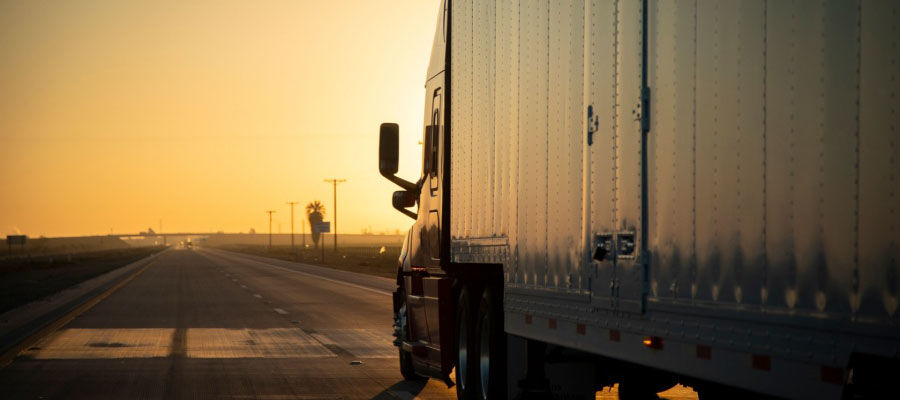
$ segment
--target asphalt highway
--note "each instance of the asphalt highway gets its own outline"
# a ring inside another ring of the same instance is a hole
[[[71,398],[99,399],[218,398],[247,399],[432,399],[455,398],[454,390],[433,379],[426,383],[404,382],[399,374],[396,348],[391,345],[391,280],[206,249],[166,251],[132,281],[60,329],[43,338],[0,371],[0,397],[7,399]]]
[[[455,390],[436,380],[405,382],[399,374],[397,351],[392,344],[391,293],[395,284],[393,280],[337,270],[211,249],[172,249],[155,256],[138,275],[60,328],[45,335],[0,371],[0,398],[5,399],[353,399],[455,399]],[[696,399],[696,394],[682,386],[661,395],[668,400]],[[597,399],[617,399],[615,389],[598,392]]]

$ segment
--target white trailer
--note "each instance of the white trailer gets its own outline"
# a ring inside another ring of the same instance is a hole
[[[509,361],[525,352],[524,343],[539,343],[589,356],[593,388],[617,381],[630,382],[629,393],[637,398],[676,380],[697,388],[703,397],[754,395],[812,399],[871,396],[900,375],[900,197],[899,99],[900,1],[841,1],[555,0],[551,1],[455,0],[443,6],[428,77],[443,80],[443,102],[426,105],[426,115],[443,103],[443,115],[426,130],[426,152],[442,167],[422,178],[447,180],[437,195],[449,198],[426,214],[420,197],[418,220],[441,231],[441,239],[428,239],[429,228],[413,228],[406,255],[428,240],[439,270],[424,262],[423,275],[450,278],[453,298],[437,301],[457,304],[462,288],[477,287],[476,300],[491,283],[474,284],[480,269],[499,269],[503,327],[509,341]],[[473,356],[486,335],[476,331],[469,339],[455,327],[455,341]],[[507,394],[533,390],[510,380]],[[450,310],[428,305],[446,325]],[[552,364],[548,349],[529,365]],[[417,268],[414,254],[405,257],[405,268]]]

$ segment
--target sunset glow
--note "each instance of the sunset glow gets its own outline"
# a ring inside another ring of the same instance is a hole
[[[404,229],[409,220],[390,208],[390,194],[396,188],[377,174],[377,131],[381,121],[399,122],[401,129],[401,174],[411,180],[418,177],[424,82],[439,1],[229,1],[125,2],[99,0],[76,2],[0,2],[0,165],[0,233],[57,236],[135,232],[163,224],[163,231],[264,231],[267,227],[266,209],[276,209],[274,228],[288,233],[290,212],[284,202],[321,200],[326,206],[326,220],[332,220],[332,186],[322,179],[347,178],[338,188],[340,231],[350,233]]]

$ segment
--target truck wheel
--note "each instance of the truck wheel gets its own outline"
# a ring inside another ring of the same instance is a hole
[[[494,289],[486,288],[483,293],[479,307],[477,325],[479,356],[478,381],[479,385],[478,396],[479,400],[505,399],[506,385],[506,338],[503,326],[502,307],[499,293]]]
[[[470,400],[475,399],[475,390],[474,386],[476,368],[474,368],[474,361],[477,360],[477,349],[473,347],[474,327],[470,297],[469,288],[464,286],[460,291],[456,312],[456,330],[455,334],[456,344],[456,370],[455,374],[457,397],[460,400]]]
[[[697,390],[699,400],[715,400],[719,399],[738,400],[759,400],[763,398],[760,396],[756,396],[750,393],[736,389],[730,388],[726,386],[714,384],[705,384],[695,389]]]
[[[416,373],[413,365],[412,354],[402,349],[402,342],[408,341],[410,337],[409,333],[408,314],[405,290],[401,289],[401,293],[402,303],[398,311],[396,324],[397,336],[400,343],[399,350],[399,356],[400,370],[401,374],[405,380],[411,380],[415,381],[425,379]]]
[[[657,393],[665,391],[673,387],[678,383],[676,377],[670,374],[664,372],[636,367],[632,367],[627,370],[619,386],[619,395],[620,399],[627,400],[659,399]]]
[[[657,394],[653,389],[634,383],[623,382],[619,384],[618,393],[620,400],[658,400],[659,398]]]

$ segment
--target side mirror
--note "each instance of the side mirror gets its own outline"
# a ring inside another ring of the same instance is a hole
[[[405,215],[411,218],[416,219],[416,214],[406,208],[412,207],[416,205],[416,199],[417,195],[412,192],[404,190],[400,191],[396,191],[393,193],[392,202],[393,207]]]
[[[380,126],[379,149],[379,170],[381,174],[389,179],[397,174],[399,159],[399,126],[395,123],[384,123]]]
[[[379,150],[379,172],[386,178],[408,191],[415,192],[417,188],[416,184],[405,180],[396,176],[398,170],[399,158],[399,125],[395,123],[384,123],[380,125]]]

